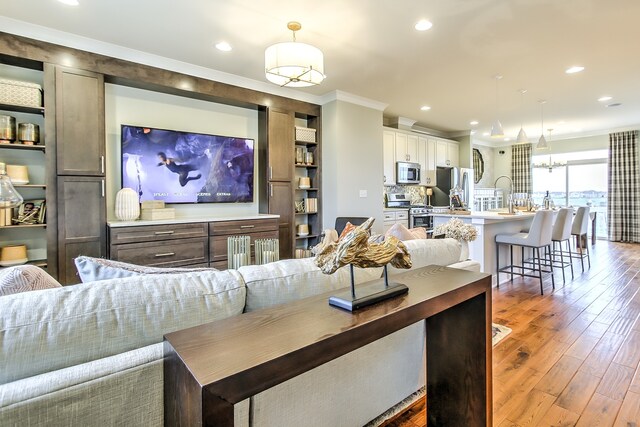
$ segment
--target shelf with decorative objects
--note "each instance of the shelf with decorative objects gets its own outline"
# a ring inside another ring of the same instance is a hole
[[[0,60],[0,163],[5,163],[7,175],[11,181],[14,188],[24,200],[16,208],[0,210],[0,260],[4,266],[26,264],[47,268],[47,241],[46,206],[47,178],[46,167],[47,161],[44,130],[45,118],[42,86],[44,76],[43,69],[4,64]],[[18,255],[10,255],[17,251]]]
[[[321,174],[320,170],[321,148],[319,136],[319,124],[317,118],[301,117],[296,117],[294,149],[295,150],[294,165],[295,172],[294,191],[295,244],[294,256],[297,258],[310,256],[310,248],[318,244],[320,234],[322,230],[320,209],[321,197]]]

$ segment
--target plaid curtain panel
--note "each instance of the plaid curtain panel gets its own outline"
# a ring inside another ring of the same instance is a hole
[[[532,143],[526,144],[518,144],[512,146],[512,151],[511,174],[513,181],[514,192],[532,194],[532,164],[531,160],[532,148]]]
[[[614,241],[640,243],[640,176],[638,172],[638,131],[632,131],[613,133],[609,135],[608,180],[608,232],[609,240]]]

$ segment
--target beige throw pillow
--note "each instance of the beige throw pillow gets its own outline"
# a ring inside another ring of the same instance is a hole
[[[41,268],[31,265],[21,265],[5,268],[0,271],[0,296],[29,291],[54,288],[63,286]]]
[[[407,227],[401,224],[396,223],[385,233],[385,237],[392,236],[397,238],[402,241],[413,240],[416,238]]]

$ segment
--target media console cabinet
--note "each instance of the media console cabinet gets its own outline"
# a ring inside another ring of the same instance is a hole
[[[492,387],[491,278],[488,274],[437,266],[427,266],[394,277],[394,281],[408,285],[409,293],[351,313],[328,305],[329,293],[243,314],[211,323],[167,334],[164,343],[165,426],[234,426],[234,404],[414,323],[425,320],[426,338],[427,425],[492,426]]]
[[[257,214],[252,216],[199,219],[140,221],[131,221],[127,222],[113,221],[108,223],[109,259],[141,265],[161,267],[212,267],[220,269],[227,269],[227,240],[228,236],[250,235],[253,255],[253,241],[257,239],[278,238],[278,215]]]

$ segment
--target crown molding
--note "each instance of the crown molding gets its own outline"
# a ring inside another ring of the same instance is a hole
[[[369,108],[380,111],[383,111],[387,108],[388,104],[373,100],[343,91],[337,90],[336,91],[330,92],[320,97],[319,105],[323,105],[335,101],[341,101]]]
[[[322,97],[289,88],[280,87],[267,82],[263,82],[209,68],[196,65],[105,42],[30,23],[0,16],[0,26],[3,32],[63,46],[107,56],[149,66],[240,87],[318,105]]]

